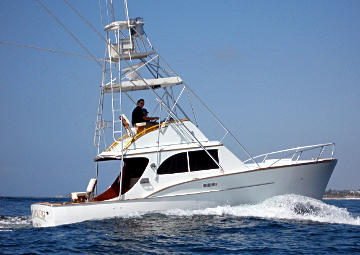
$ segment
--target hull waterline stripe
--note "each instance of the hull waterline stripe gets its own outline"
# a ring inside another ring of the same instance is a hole
[[[237,187],[230,188],[226,189],[214,190],[210,190],[198,192],[182,194],[172,195],[165,195],[161,196],[149,197],[147,198],[161,198],[172,197],[185,196],[201,194],[215,192],[220,192],[233,190],[247,188],[261,186],[272,184],[276,183],[274,182],[270,182],[266,183],[262,183],[260,184],[249,185]]]
[[[52,207],[56,206],[57,207],[78,206],[89,206],[105,204],[118,203],[125,203],[133,201],[143,201],[163,198],[167,198],[184,196],[188,196],[201,194],[217,192],[229,191],[232,190],[248,188],[262,186],[273,184],[276,182],[269,182],[267,183],[263,183],[259,184],[249,185],[218,190],[210,190],[198,192],[182,194],[174,195],[168,195],[153,197],[149,197],[138,199],[119,200],[109,201],[90,202],[82,203],[75,203],[61,204],[59,203],[55,204],[39,203],[36,205],[40,205]]]

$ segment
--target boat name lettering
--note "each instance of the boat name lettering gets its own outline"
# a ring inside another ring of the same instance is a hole
[[[203,184],[203,188],[210,187],[218,186],[217,185],[217,183],[205,183],[207,184]]]
[[[46,214],[47,216],[48,214],[49,213],[41,210],[34,210],[32,213],[32,217],[34,218],[38,218],[45,221]]]

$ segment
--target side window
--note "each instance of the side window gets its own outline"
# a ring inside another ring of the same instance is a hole
[[[123,175],[122,182],[122,190],[121,194],[123,194],[130,190],[135,184],[137,181],[142,175],[146,168],[150,159],[142,157],[137,157],[135,158],[125,158],[124,161]]]
[[[149,160],[148,158],[141,157],[138,157],[134,158],[125,158],[124,161],[127,174],[133,178],[140,178],[148,164]]]
[[[199,150],[201,151],[190,151],[189,154],[190,167],[190,171],[196,171],[212,169],[216,169],[220,168],[218,166],[210,156],[203,150]],[[218,162],[219,162],[218,155],[218,150],[208,150],[209,154]]]
[[[171,174],[176,173],[187,172],[188,170],[187,161],[187,157],[186,152],[184,152],[172,156],[165,160],[159,167],[157,171],[158,174]]]

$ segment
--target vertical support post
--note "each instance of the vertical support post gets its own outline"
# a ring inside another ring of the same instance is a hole
[[[130,42],[131,45],[133,45],[133,41],[131,33],[130,24],[130,20],[128,11],[128,7],[127,0],[124,0],[125,12],[126,17],[128,25],[128,30]],[[131,62],[131,55],[129,51],[129,56]],[[120,63],[120,59],[119,57],[119,61]]]
[[[159,112],[160,112],[159,116],[160,114],[159,118],[160,117],[158,125],[158,137],[157,144],[158,142],[157,154],[157,158],[156,175],[156,180],[158,180],[157,170],[160,164],[160,139],[161,125],[161,121],[160,121],[162,113],[162,105],[159,101],[159,109],[160,107]]]
[[[96,180],[97,180],[95,188],[95,196],[97,196],[98,192],[98,184],[97,186],[98,180],[98,162],[96,162]]]
[[[317,158],[316,157],[316,161],[318,161],[322,155],[324,151],[324,148],[326,147],[322,146],[321,149],[321,150]]]
[[[118,67],[118,74],[119,88],[120,86],[119,93],[119,112],[121,120],[120,137],[123,137],[122,110],[122,89],[121,70],[121,66],[120,47],[120,31],[118,28],[118,60],[119,58]],[[121,139],[121,152],[122,158],[120,162],[120,171],[119,196],[119,200],[124,198],[123,197],[121,194],[122,192],[123,168],[124,170],[124,144],[123,140],[125,139]]]

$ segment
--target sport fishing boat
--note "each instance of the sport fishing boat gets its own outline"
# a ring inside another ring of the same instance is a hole
[[[334,143],[305,146],[252,156],[234,135],[200,98],[164,60],[152,45],[144,29],[144,22],[142,18],[130,18],[128,14],[127,0],[124,4],[125,16],[115,20],[104,26],[106,46],[94,140],[97,151],[95,159],[95,177],[91,178],[85,192],[71,192],[71,201],[62,203],[39,203],[31,205],[32,219],[34,227],[46,227],[114,217],[120,217],[135,213],[157,212],[172,209],[199,209],[227,205],[254,204],[273,196],[287,194],[296,194],[321,199],[337,161],[334,157]],[[98,189],[100,165],[111,163],[119,170],[114,177],[114,181],[108,189],[98,194]],[[210,139],[200,130],[201,120],[207,128],[219,127],[222,131],[218,139]],[[129,114],[137,105],[144,110],[142,121],[131,123]],[[148,118],[143,107],[137,104],[139,97],[146,97],[146,102],[155,118]],[[226,140],[241,152],[236,155],[225,146]]]

